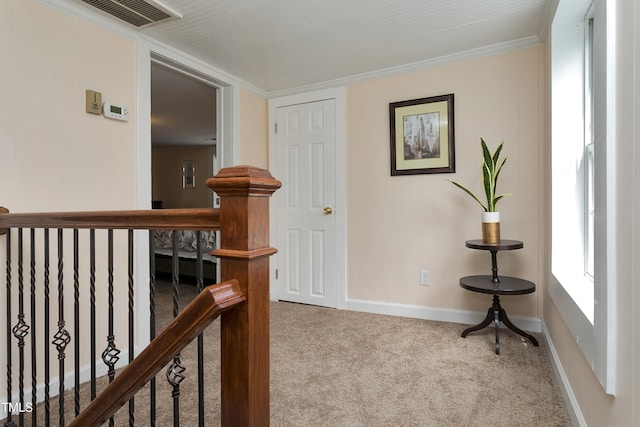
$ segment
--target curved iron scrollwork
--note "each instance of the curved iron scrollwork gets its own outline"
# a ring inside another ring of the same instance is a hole
[[[54,336],[52,343],[58,351],[58,359],[61,360],[65,358],[64,352],[67,346],[71,340],[71,337],[68,331],[64,327],[66,322],[58,322],[58,330]]]
[[[25,343],[24,338],[29,334],[30,326],[24,322],[24,314],[20,314],[18,317],[18,323],[12,328],[12,332],[14,336],[18,339],[18,343],[19,347],[24,347]]]
[[[166,375],[167,380],[172,386],[176,387],[186,378],[183,374],[186,369],[181,363],[180,357],[178,356],[173,359],[173,361],[170,366],[167,368]]]
[[[109,372],[112,372],[119,359],[120,350],[116,348],[113,335],[108,335],[108,344],[106,348],[102,354],[102,359],[105,364],[109,367]]]

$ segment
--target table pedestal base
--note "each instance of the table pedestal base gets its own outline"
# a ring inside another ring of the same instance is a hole
[[[499,297],[496,293],[493,296],[493,304],[489,309],[485,318],[482,322],[475,326],[470,327],[464,330],[461,335],[464,339],[469,333],[483,329],[495,321],[495,353],[500,355],[499,332],[499,326],[500,322],[504,323],[508,328],[531,341],[536,348],[539,345],[535,337],[516,327],[509,319],[504,309],[501,307]]]

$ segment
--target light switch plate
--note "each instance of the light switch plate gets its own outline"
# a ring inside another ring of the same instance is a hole
[[[102,93],[91,90],[86,90],[86,112],[88,113],[100,115],[102,114]]]

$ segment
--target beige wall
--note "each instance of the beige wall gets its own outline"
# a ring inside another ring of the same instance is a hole
[[[77,210],[134,209],[136,200],[136,48],[135,42],[94,26],[35,0],[3,0],[0,4],[0,189],[0,203],[14,212]],[[105,119],[101,116],[85,113],[85,89],[100,91],[105,99],[129,106],[130,120],[126,122]],[[97,301],[107,301],[106,262],[97,265]],[[116,253],[116,269],[114,273],[116,283],[127,284],[126,251]],[[65,292],[67,328],[73,335],[72,291],[70,279]],[[115,328],[120,347],[126,344],[126,316],[116,316]],[[81,234],[81,254],[85,267],[80,271],[81,277],[88,277],[86,234]],[[97,231],[97,258],[106,260],[105,233]],[[127,307],[127,291],[125,286],[116,290],[115,301],[118,306]],[[81,282],[81,307],[88,307],[88,280]],[[52,301],[50,323],[53,333],[57,322],[57,304]],[[98,318],[100,337],[106,337],[106,314]],[[65,254],[72,254],[72,236],[68,232],[65,236]],[[56,257],[56,232],[51,232],[51,256]],[[72,262],[66,261],[64,277],[73,278]],[[0,300],[5,301],[5,274],[0,279]],[[0,402],[6,402],[6,385],[0,391]],[[5,342],[4,318],[1,322],[0,339]],[[126,244],[126,236],[117,235],[117,245]],[[0,365],[6,366],[6,355],[3,350],[0,354]],[[42,277],[42,260],[37,260],[38,277]],[[51,279],[57,277],[57,269],[52,264]],[[52,357],[52,373],[56,369],[57,359]],[[89,321],[81,321],[81,329],[85,331]],[[44,332],[40,323],[36,331],[40,335]],[[38,313],[38,322],[43,322],[42,313]],[[4,246],[4,237],[0,237],[0,245]],[[44,253],[38,245],[37,255]],[[41,283],[37,294],[42,297]],[[31,314],[26,306],[27,320]],[[38,342],[43,342],[44,337],[38,336]],[[86,363],[88,358],[83,356],[82,363]],[[12,296],[17,300],[17,291]]]
[[[164,208],[180,208],[213,207],[213,193],[205,184],[206,180],[213,175],[213,161],[214,147],[157,147],[152,149],[152,194],[153,200],[161,200]],[[182,168],[184,160],[195,160],[195,188],[185,190],[182,185]]]
[[[10,0],[0,3],[0,154],[3,166],[0,170],[0,203],[14,211],[131,208],[135,206],[136,160],[136,128],[135,43],[65,14],[34,0]],[[101,116],[85,113],[85,89],[100,91],[105,99],[129,106],[130,120],[126,122],[105,119]]]
[[[240,94],[240,164],[250,165],[266,169],[268,168],[268,101],[264,98],[242,87]]]
[[[502,218],[502,238],[524,240],[524,250],[498,254],[500,273],[524,278],[538,283],[538,292],[531,295],[502,299],[508,313],[537,317],[542,316],[539,307],[544,287],[539,268],[539,158],[544,136],[543,93],[540,81],[546,59],[542,48],[536,47],[518,51],[355,84],[347,88],[347,116],[348,278],[348,298],[483,312],[490,302],[487,296],[463,291],[458,284],[459,277],[470,274],[490,274],[490,256],[488,252],[465,249],[464,242],[481,236],[480,216],[481,208],[470,198],[447,181],[451,179],[467,184],[476,191],[481,192],[481,160],[480,137],[484,137],[493,150],[500,141],[505,141],[504,153],[508,158],[498,190],[514,194],[499,204]],[[450,93],[455,95],[455,139],[456,173],[403,176],[390,176],[389,103]],[[419,286],[419,271],[421,267],[430,270],[432,283],[429,287]]]

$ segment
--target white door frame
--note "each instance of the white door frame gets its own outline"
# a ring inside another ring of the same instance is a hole
[[[225,73],[180,52],[158,44],[151,40],[139,39],[137,43],[137,55],[136,68],[137,106],[135,116],[137,127],[137,143],[136,154],[137,158],[136,207],[140,209],[150,209],[152,196],[151,183],[151,62],[155,61],[179,70],[217,87],[219,91],[217,110],[217,133],[221,142],[219,146],[221,167],[231,166],[238,162],[239,154],[239,101],[240,83]],[[146,232],[137,232],[136,237],[137,258],[136,287],[136,319],[137,349],[143,348],[150,342],[149,327],[149,293],[146,287],[149,281],[149,264],[143,260],[149,260],[148,236]]]
[[[270,99],[268,103],[269,151],[269,169],[273,172],[276,168],[277,139],[275,131],[276,115],[277,108],[285,106],[331,99],[335,99],[336,117],[336,187],[335,191],[336,201],[334,210],[336,217],[336,276],[337,308],[346,309],[346,291],[347,287],[346,272],[346,173],[346,91],[344,87],[335,88]],[[276,279],[276,272],[279,262],[283,262],[281,255],[277,253],[271,257],[270,268],[271,300],[277,299],[279,288],[283,282]],[[279,213],[277,203],[278,192],[276,192],[273,201],[270,205],[270,231],[272,238],[278,235],[277,223],[276,219]]]

